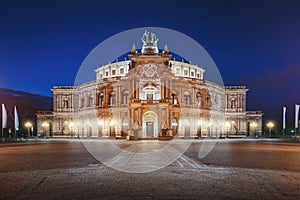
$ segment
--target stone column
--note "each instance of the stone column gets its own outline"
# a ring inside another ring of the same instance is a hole
[[[135,98],[135,93],[134,84],[134,80],[131,80],[130,86],[131,92],[132,99],[133,98]]]
[[[121,113],[119,113],[121,112],[117,113],[117,118],[119,122],[120,123],[116,124],[115,128],[116,136],[117,137],[121,137],[122,124],[121,117]]]
[[[179,91],[180,91],[178,95],[178,99],[180,103],[180,106],[184,105],[183,104],[183,96],[184,96],[183,92],[182,85],[179,86]]]
[[[53,108],[54,111],[57,111],[57,94],[54,94]]]
[[[243,96],[244,95],[240,94],[238,96],[238,109],[239,107],[238,111],[240,112],[243,111],[243,107],[244,107],[242,103]]]
[[[243,111],[247,110],[246,109],[246,103],[245,98],[246,94],[244,94],[242,100],[243,107]]]
[[[59,93],[57,96],[57,108],[60,109],[61,107],[61,95]]]
[[[191,98],[191,102],[192,108],[193,108],[197,107],[195,105],[196,94],[195,89],[195,85],[193,85]]]
[[[168,130],[167,134],[168,136],[172,136],[172,132],[171,117],[171,112],[167,107],[166,111],[166,115],[167,125]]]
[[[166,82],[166,95],[165,93],[166,97],[167,98],[171,98],[172,94],[171,84],[171,80],[169,80],[169,77],[167,77]]]
[[[136,81],[136,98],[139,99],[140,99],[140,92],[139,81]]]
[[[98,90],[97,90],[95,96],[96,100],[95,101],[97,107],[99,104],[99,96],[100,94]]]
[[[165,88],[164,93],[166,100],[168,97],[168,80],[165,80],[165,85],[164,90]]]
[[[120,84],[119,86],[119,108],[121,106],[122,100],[122,88]]]
[[[132,86],[133,92],[133,96],[135,100],[136,98],[136,82],[134,79],[132,84],[134,85]]]
[[[120,95],[121,97],[120,90],[120,85],[118,85],[114,88],[116,88],[116,93],[115,91],[116,94],[115,99],[116,103],[116,107],[119,107],[120,105],[120,97],[121,99]]]
[[[109,101],[108,89],[106,88],[105,87],[104,98],[104,105],[107,106]]]
[[[192,122],[191,120],[192,123],[190,127],[191,127],[190,130],[190,136],[192,137],[196,137],[197,135],[197,127],[198,129],[197,123],[197,119],[195,114],[193,111],[192,116]]]
[[[170,100],[171,96],[171,80],[169,78],[168,83],[168,97]]]
[[[128,133],[129,135],[133,135],[134,133],[133,134],[134,124],[134,109],[132,109],[128,112],[130,112],[129,121],[128,119],[129,123],[129,129]]]
[[[138,135],[139,137],[143,137],[142,128],[142,111],[140,107],[138,110],[138,116],[136,116],[138,120],[137,119],[138,123],[138,127],[139,131],[138,129]]]
[[[160,87],[160,99],[164,99],[164,83],[162,79],[161,78]]]

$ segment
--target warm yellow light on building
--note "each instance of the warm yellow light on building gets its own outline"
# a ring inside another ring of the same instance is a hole
[[[31,136],[29,135],[30,129],[31,127],[32,129],[32,123],[31,122],[27,122],[26,121],[25,126],[27,128],[28,134],[27,132],[27,137]],[[33,136],[33,133],[32,134]]]
[[[48,128],[49,127],[49,123],[47,122],[43,122],[42,125],[43,128]]]
[[[274,127],[274,123],[272,122],[268,122],[267,125],[268,128],[273,128]]]
[[[250,128],[251,127],[255,128],[259,125],[255,122],[251,122],[250,124]]]
[[[198,126],[203,126],[203,122],[200,118],[198,121]]]
[[[30,122],[26,122],[25,125],[26,128],[30,128],[32,125],[32,123]]]
[[[74,123],[71,121],[70,123],[69,121],[69,126],[70,128],[74,127]]]
[[[267,127],[269,128],[269,137],[271,137],[271,132],[272,128],[276,125],[274,123],[270,121],[270,122],[267,123]]]
[[[230,122],[227,121],[226,120],[225,125],[227,128],[230,127],[231,123],[230,125]]]

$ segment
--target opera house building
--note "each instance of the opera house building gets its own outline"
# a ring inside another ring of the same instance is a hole
[[[262,111],[246,111],[247,95],[248,89],[244,86],[224,86],[204,79],[205,66],[197,66],[183,60],[175,59],[166,44],[163,50],[157,48],[158,37],[153,33],[145,32],[142,37],[143,49],[136,49],[135,44],[124,61],[115,61],[95,69],[96,80],[74,86],[56,86],[52,87],[53,95],[53,111],[45,111],[37,112],[37,124],[38,134],[51,137],[124,138],[146,139],[175,138],[236,137],[256,136],[261,134],[262,126]]]

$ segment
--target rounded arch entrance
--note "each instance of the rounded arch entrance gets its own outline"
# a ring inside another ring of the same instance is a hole
[[[184,129],[184,137],[190,137],[191,122],[191,120],[187,118],[187,119],[184,120],[184,125],[183,123]]]
[[[128,129],[129,121],[127,116],[123,119],[122,124],[122,129],[121,134],[122,136],[126,136],[128,133]]]
[[[178,129],[178,121],[174,116],[172,119],[172,132],[173,136],[177,135]]]
[[[143,137],[158,137],[158,117],[156,113],[152,111],[148,111],[144,113],[142,119],[142,131]]]

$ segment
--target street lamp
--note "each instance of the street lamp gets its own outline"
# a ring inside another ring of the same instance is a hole
[[[254,134],[256,138],[256,128],[258,124],[257,123],[253,121],[253,122],[250,123],[250,126],[254,133]]]
[[[49,123],[48,122],[44,122],[43,121],[42,126],[44,130],[44,137],[47,135],[47,131],[49,127]]]
[[[271,137],[271,130],[274,126],[274,123],[273,122],[269,122],[268,121],[267,126],[269,129],[269,137]]]
[[[28,139],[30,135],[29,134],[31,126],[32,128],[32,123],[28,122],[27,123],[26,121],[25,126],[27,128],[28,134],[27,132],[27,137]]]

